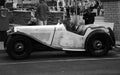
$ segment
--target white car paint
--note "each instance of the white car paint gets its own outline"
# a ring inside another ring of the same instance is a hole
[[[84,47],[85,41],[87,37],[91,32],[95,30],[95,29],[88,28],[85,34],[86,35],[81,35],[68,31],[63,24],[58,24],[56,25],[37,26],[18,26],[14,28],[15,33],[16,32],[19,31],[29,35],[32,37],[36,38],[39,41],[45,43],[45,44],[55,48],[62,48],[64,50],[69,50],[74,51],[72,50],[79,51],[84,51]],[[107,23],[101,22],[103,23],[97,23],[89,25],[83,26],[85,27],[81,29],[86,29],[88,27],[95,27],[99,26],[110,27],[112,30],[114,26],[114,24],[112,23]],[[104,28],[103,30],[107,32],[106,28],[105,30]]]
[[[52,37],[53,39],[54,29],[58,26],[54,25],[50,25],[52,26],[19,26],[15,27],[15,30],[16,32],[19,31],[29,35],[36,38],[37,40],[44,43],[48,45],[52,44],[51,43]]]

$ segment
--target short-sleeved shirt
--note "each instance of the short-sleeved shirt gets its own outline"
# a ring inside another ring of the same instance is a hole
[[[35,17],[39,19],[40,20],[44,21],[47,20],[49,14],[49,10],[47,4],[43,3],[44,4],[39,4],[37,7],[36,14],[35,12]]]

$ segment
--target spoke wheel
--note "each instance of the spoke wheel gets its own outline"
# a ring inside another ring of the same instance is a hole
[[[21,42],[17,42],[14,46],[14,52],[18,54],[19,55],[24,54],[25,50],[25,44]]]
[[[96,50],[93,50],[97,53],[99,53],[103,51],[103,49],[104,45],[103,45],[102,41],[98,40],[95,40],[93,43],[93,48]]]
[[[109,50],[108,47],[109,49],[109,44],[106,36],[100,35],[98,36],[92,36],[92,37],[88,39],[86,47],[86,50],[93,56],[103,56],[107,54]]]
[[[9,56],[14,59],[23,59],[29,57],[32,50],[32,47],[31,42],[28,38],[21,36],[14,36],[8,40],[7,43],[7,50],[6,50]]]

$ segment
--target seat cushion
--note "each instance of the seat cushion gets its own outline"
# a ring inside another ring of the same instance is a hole
[[[79,27],[78,25],[77,32],[78,34],[83,35],[84,35],[86,31],[90,26],[91,25],[80,25]]]

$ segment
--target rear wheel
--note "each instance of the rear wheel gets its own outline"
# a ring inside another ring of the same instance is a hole
[[[28,38],[21,36],[15,36],[11,37],[7,42],[7,46],[6,44],[7,49],[8,50],[6,50],[9,56],[14,59],[23,59],[29,57],[32,50],[32,47],[31,42]]]
[[[86,46],[86,50],[93,56],[103,56],[107,54],[109,50],[109,42],[106,36],[105,36],[101,34],[100,35],[94,36],[92,36],[92,37],[88,39]]]

